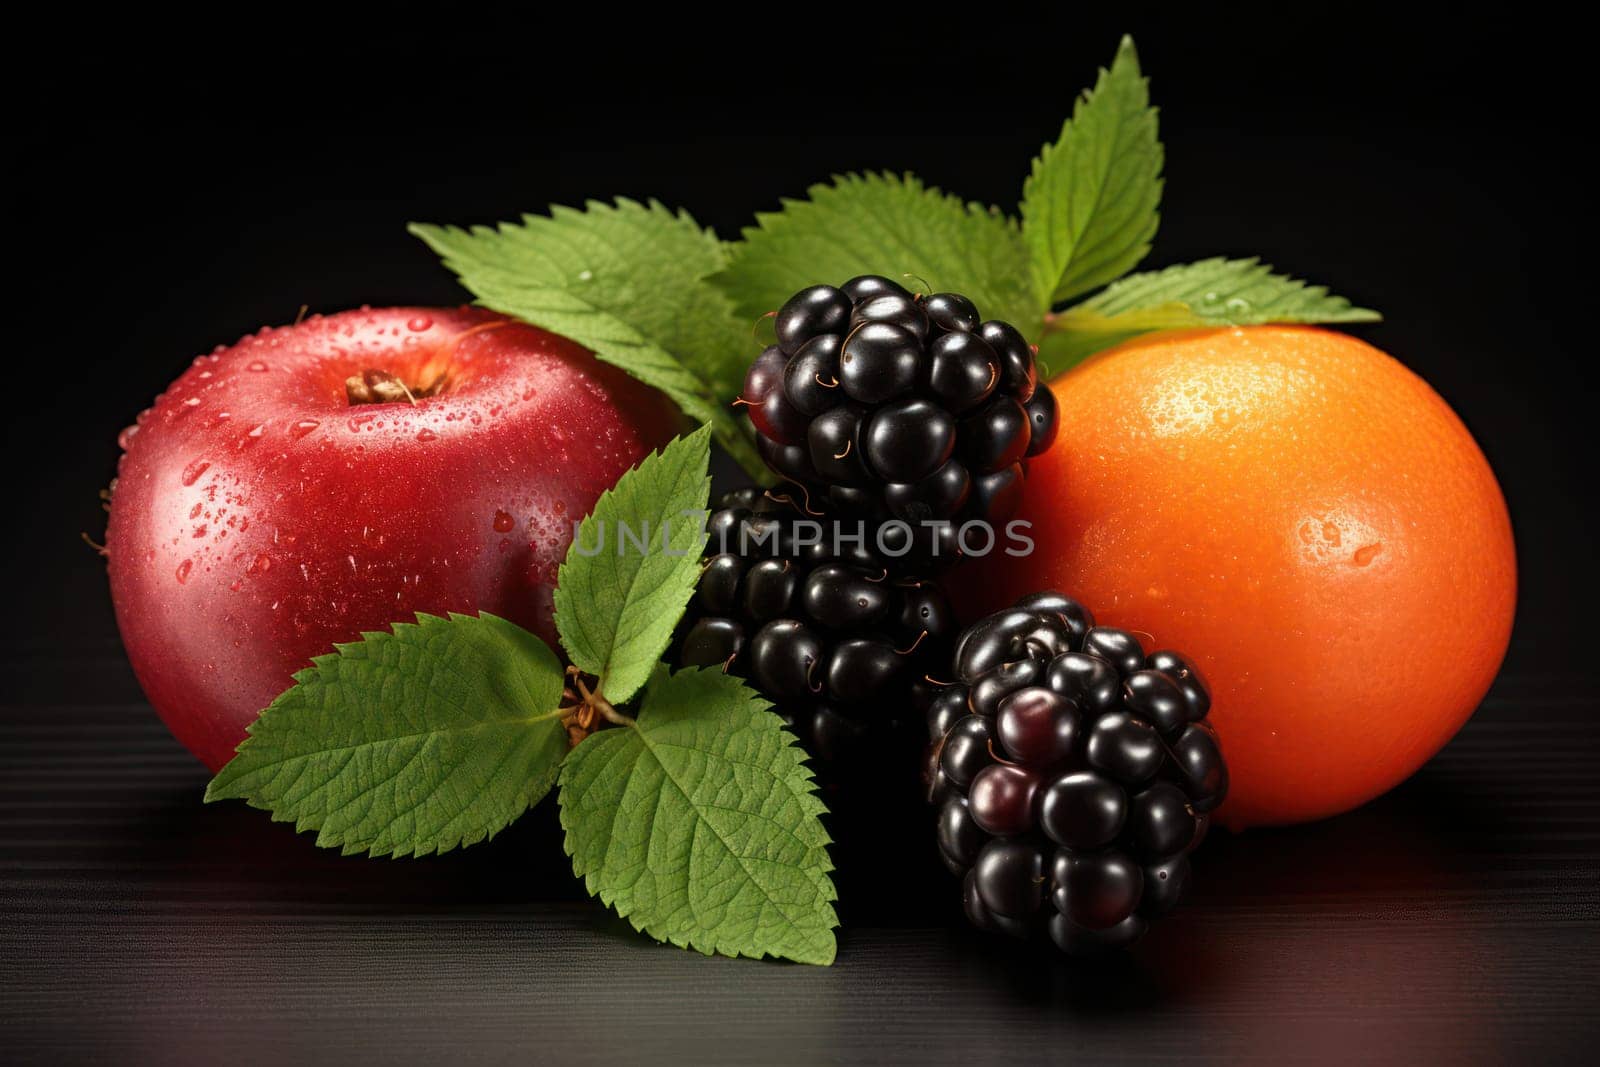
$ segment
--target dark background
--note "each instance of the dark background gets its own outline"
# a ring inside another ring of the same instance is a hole
[[[449,18],[359,25],[277,10],[217,40],[130,20],[40,33],[33,67],[11,69],[9,248],[24,291],[10,310],[6,452],[22,476],[4,533],[16,603],[6,612],[0,851],[0,1031],[27,1057],[166,1059],[366,1053],[514,1057],[552,1041],[559,1060],[653,1052],[731,1059],[992,1052],[1005,1039],[1026,1053],[1505,1057],[1576,1055],[1595,1036],[1597,744],[1588,623],[1597,591],[1593,527],[1591,202],[1576,161],[1592,130],[1578,35],[1531,6],[1502,19],[1419,21],[1321,8],[1102,19],[1083,12],[932,14],[902,6],[882,18],[826,7],[701,25],[687,11],[649,21],[609,11],[584,26]],[[945,188],[1013,210],[1027,165],[1127,30],[1134,32],[1161,111],[1168,187],[1152,267],[1213,254],[1251,254],[1384,312],[1388,321],[1356,331],[1424,375],[1463,416],[1503,481],[1518,537],[1523,588],[1503,678],[1471,727],[1415,780],[1361,812],[1317,826],[1214,842],[1194,902],[1132,958],[1098,974],[1011,952],[961,931],[919,867],[864,877],[831,972],[709,961],[645,946],[588,903],[563,870],[548,811],[466,856],[398,864],[338,860],[247,811],[199,807],[202,774],[142,707],[117,645],[100,561],[77,537],[104,528],[96,492],[114,473],[116,433],[200,352],[309,309],[462,300],[452,278],[404,228],[406,221],[490,222],[596,196],[660,197],[731,238],[758,211],[839,170],[908,169]]]
[[[27,521],[7,525],[34,611],[5,613],[6,634],[57,641],[110,618],[99,572],[74,538],[102,526],[95,494],[115,470],[114,435],[197,355],[265,325],[362,304],[456,303],[465,293],[404,226],[410,220],[487,223],[589,198],[657,196],[731,238],[759,211],[840,170],[909,169],[952,191],[1014,211],[1025,169],[1127,29],[1135,34],[1162,118],[1168,188],[1151,267],[1217,254],[1252,255],[1386,313],[1387,322],[1357,331],[1425,376],[1467,421],[1503,482],[1520,538],[1523,586],[1511,668],[1574,660],[1597,577],[1591,531],[1574,516],[1587,503],[1592,385],[1588,205],[1574,159],[1591,125],[1573,106],[1592,97],[1574,41],[1542,20],[1398,22],[1289,7],[1259,20],[1242,11],[1189,19],[1020,14],[996,27],[929,18],[816,15],[816,25],[765,24],[749,13],[719,34],[665,20],[618,39],[593,26],[436,24],[383,28],[273,18],[215,44],[163,42],[138,25],[74,47],[35,75],[12,137],[23,189],[9,222],[16,265],[38,289],[13,316],[13,368],[40,390],[10,405],[6,429],[23,461]]]

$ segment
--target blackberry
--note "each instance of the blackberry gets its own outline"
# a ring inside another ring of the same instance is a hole
[[[926,766],[930,798],[937,807],[937,844],[945,863],[962,878],[965,913],[978,927],[1025,937],[1047,937],[1069,955],[1089,954],[1128,945],[1178,902],[1189,876],[1189,854],[1205,836],[1210,814],[1227,795],[1227,772],[1216,735],[1207,722],[1210,694],[1196,666],[1175,651],[1145,652],[1132,633],[1096,625],[1088,609],[1059,593],[1037,593],[966,628],[955,641],[954,680],[932,695],[927,714],[930,744]]]
[[[1019,331],[1002,321],[985,321],[969,299],[953,292],[916,296],[889,279],[868,274],[837,287],[817,284],[787,300],[775,318],[776,341],[751,366],[740,397],[758,433],[758,449],[773,472],[804,487],[816,507],[893,527],[892,548],[924,564],[949,563],[966,550],[960,527],[973,520],[1003,526],[1019,505],[1027,458],[1048,448],[1057,434],[1057,405],[1049,389],[1038,384],[1033,351]]]
[[[806,513],[788,496],[751,487],[724,494],[708,522],[709,537],[697,592],[685,616],[675,648],[678,667],[719,665],[754,684],[772,702],[811,754],[836,768],[857,758],[869,758],[898,735],[903,742],[917,731],[916,721],[932,691],[924,676],[947,662],[957,625],[940,585],[905,570],[898,560],[877,556],[863,522],[826,520]]]

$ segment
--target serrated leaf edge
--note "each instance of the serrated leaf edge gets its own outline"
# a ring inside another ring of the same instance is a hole
[[[703,425],[690,433],[676,437],[661,448],[650,452],[602,493],[589,513],[581,520],[557,574],[557,585],[552,597],[555,622],[562,647],[577,666],[598,678],[602,691],[610,679],[611,663],[595,668],[578,663],[562,625],[563,618],[570,618],[582,629],[582,615],[564,608],[573,594],[568,577],[574,554],[584,542],[584,534],[590,523],[607,502],[615,500],[624,481],[648,464],[662,462],[668,453],[676,448],[688,453],[691,443],[711,432],[711,427]],[[615,703],[623,703],[633,698],[648,682],[648,677],[635,690],[605,694]],[[707,473],[702,477],[700,495],[708,504],[711,481],[708,462]],[[690,549],[691,554],[697,558],[704,546],[705,540],[703,530],[696,549]],[[636,582],[640,573],[637,569],[629,581]],[[692,585],[683,607],[694,592]],[[593,644],[585,632],[586,644]],[[668,516],[669,520],[680,516]]]
[[[202,799],[203,804],[241,799],[248,807],[267,812],[273,823],[294,823],[295,833],[317,831],[316,846],[324,848],[338,847],[342,856],[364,854],[372,858],[406,859],[438,855],[492,840],[519,816],[513,815],[500,825],[488,828],[480,837],[465,833],[454,841],[443,844],[430,843],[423,847],[401,847],[374,849],[347,841],[327,839],[323,830],[312,822],[311,817],[281,814],[267,803],[242,792],[224,792],[218,785],[231,760],[208,781]],[[311,665],[292,673],[292,684],[276,697],[246,728],[246,736],[234,749],[235,758],[257,744],[256,731],[264,715],[278,706],[294,688],[315,679],[319,671],[346,656],[364,657],[366,642],[391,640],[404,630],[417,629],[433,624],[463,620],[487,619],[515,626],[510,620],[483,610],[475,615],[455,612],[442,616],[424,612],[415,613],[415,622],[395,622],[386,630],[361,631],[358,640],[333,643],[333,651],[311,657]],[[557,784],[564,759],[549,771],[542,786],[535,780],[522,813],[537,805]],[[532,716],[500,719],[499,723],[532,725],[560,717],[559,708]],[[352,745],[325,750],[338,751],[361,746]],[[286,761],[278,760],[263,766],[280,765]],[[403,740],[405,735],[384,740]]]
[[[1121,274],[1148,255],[1159,227],[1161,197],[1165,187],[1165,150],[1158,137],[1159,109],[1149,105],[1149,77],[1142,72],[1132,36],[1123,35],[1110,65],[1098,69],[1094,86],[1083,89],[1074,100],[1073,113],[1064,121],[1056,138],[1044,144],[1032,162],[1024,183],[1019,209],[1029,261],[1029,271],[1037,296],[1046,309],[1107,284],[1115,278],[1100,278],[1088,284],[1071,280],[1074,274],[1093,278],[1106,272],[1102,262],[1088,261],[1095,271],[1081,270],[1080,260],[1084,251],[1094,251],[1112,235],[1103,236],[1099,242],[1073,247],[1054,277],[1047,277],[1048,265],[1040,263],[1027,236],[1036,229],[1029,209],[1035,184],[1042,181],[1053,156],[1063,149],[1103,90],[1110,90],[1121,66],[1131,62],[1141,102],[1133,122],[1151,125],[1154,145],[1152,190],[1155,201],[1148,221],[1133,243],[1131,258]],[[1054,261],[1057,242],[1054,234],[1047,230],[1044,238]],[[1104,193],[1104,182],[1096,187],[1096,206]],[[1112,170],[1112,161],[1107,162],[1105,170]],[[1062,204],[1051,209],[1062,210]]]
[[[614,214],[636,213],[659,216],[693,231],[693,237],[714,253],[718,269],[698,275],[695,280],[720,294],[720,289],[711,283],[711,277],[728,266],[730,245],[720,240],[712,230],[701,226],[685,208],[672,209],[654,197],[642,202],[621,195],[611,202],[589,197],[580,208],[554,203],[547,205],[547,215],[525,212],[515,221],[468,225],[410,222],[406,231],[426,244],[467,289],[465,262],[451,244],[451,237],[491,236],[512,240],[532,254],[539,255],[535,242],[520,239],[530,227],[539,222],[582,218],[587,212]],[[639,375],[637,364],[591,348],[597,359],[618,367],[651,387],[667,394],[693,421],[711,425],[717,441],[746,472],[759,479],[767,470],[754,448],[753,435],[743,423],[725,410],[708,382],[683,356],[644,336],[632,323],[592,304],[568,287],[520,282],[519,287],[526,292],[555,292],[587,309],[587,313],[614,322],[627,332],[629,340],[614,342],[636,350],[653,350],[666,356],[690,382],[679,388]],[[517,318],[523,317],[495,306],[486,298],[475,293],[474,303]],[[735,310],[731,300],[727,301],[730,313]],[[505,273],[493,266],[489,271]]]
[[[753,953],[715,943],[705,944],[692,936],[658,935],[637,917],[637,910],[618,903],[617,892],[598,883],[599,872],[594,869],[581,869],[568,812],[572,810],[561,804],[559,811],[565,853],[573,862],[574,874],[583,880],[586,891],[628,922],[636,931],[659,942],[664,942],[708,956],[720,955],[730,958],[761,959],[786,959],[796,963],[828,966],[836,959],[838,918],[833,904],[837,899],[837,889],[829,875],[835,868],[827,846],[833,843],[824,823],[818,822],[820,837],[817,847],[823,859],[819,870],[824,894],[824,905],[831,924],[827,932],[828,945],[817,957],[802,957],[764,950]],[[786,764],[781,773],[762,768],[790,788],[791,794],[816,818],[828,812],[816,789],[815,775],[797,741],[771,710],[771,703],[752,690],[751,707],[758,716],[769,716],[785,740],[779,751]],[[664,775],[687,800],[689,795],[678,785],[659,758],[652,755]],[[602,730],[585,739],[579,746],[620,733],[615,730]],[[636,724],[628,728],[638,734],[645,751],[651,751],[649,740]],[[567,766],[564,761],[558,784],[565,787]],[[788,779],[791,773],[797,775],[792,787]],[[755,723],[740,729],[755,729]],[[716,670],[712,667],[688,670]],[[619,735],[616,744],[625,740]]]

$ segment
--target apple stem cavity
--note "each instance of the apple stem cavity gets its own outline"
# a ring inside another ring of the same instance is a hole
[[[369,367],[359,374],[348,377],[345,382],[346,395],[349,405],[398,402],[403,399],[416,406],[416,395],[399,377],[389,372]],[[432,395],[431,390],[422,390],[423,396]],[[433,388],[439,386],[436,380]]]

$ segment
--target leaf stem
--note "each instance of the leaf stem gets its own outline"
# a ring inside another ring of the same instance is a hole
[[[591,692],[576,665],[566,669],[570,679],[577,690],[581,702],[579,707],[588,712],[590,716],[597,715],[613,725],[624,726],[632,726],[636,724],[633,718],[617,710],[605,697],[599,685]],[[588,722],[579,724],[587,726]]]

